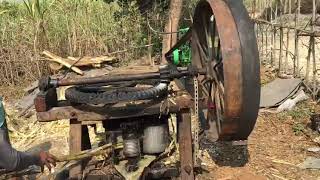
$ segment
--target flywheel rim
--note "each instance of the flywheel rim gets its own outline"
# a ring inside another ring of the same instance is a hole
[[[205,79],[210,79],[211,83],[208,90],[207,87],[202,88],[204,94],[208,96],[208,105],[214,103],[214,109],[208,108],[208,118],[209,123],[216,119],[210,126],[215,126],[216,136],[216,140],[239,140],[246,139],[253,129],[257,115],[257,105],[260,95],[256,91],[260,91],[260,84],[258,79],[251,82],[247,82],[249,76],[258,76],[256,64],[252,71],[248,67],[248,63],[244,63],[246,55],[244,46],[249,42],[242,39],[242,32],[238,32],[239,20],[235,16],[240,13],[229,7],[234,6],[241,8],[245,8],[239,6],[239,0],[233,0],[228,1],[218,0],[204,0],[199,2],[196,8],[194,18],[194,22],[192,30],[192,62],[194,66],[201,67],[206,66],[209,74]],[[256,89],[252,100],[248,99],[248,91],[253,91],[246,86]],[[252,113],[245,110],[247,104],[254,107]],[[213,68],[222,63],[222,72]],[[259,64],[257,54],[254,59],[249,60]],[[203,45],[203,41],[207,41],[207,46]],[[205,77],[200,77],[199,81],[203,81]],[[245,21],[249,21],[247,17],[243,17]],[[244,72],[249,70],[249,75]],[[243,15],[243,11],[240,11]],[[208,36],[208,32],[211,37]],[[204,89],[207,89],[206,93]]]

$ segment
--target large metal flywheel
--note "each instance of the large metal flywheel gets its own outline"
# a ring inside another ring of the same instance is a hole
[[[257,117],[259,107],[260,93],[260,82],[259,59],[258,50],[254,31],[254,27],[242,2],[238,0],[204,0],[199,2],[196,8],[193,21],[192,34],[192,64],[197,67],[207,69],[207,74],[198,77],[200,92],[202,97],[206,97],[208,107],[203,109],[209,127],[207,131],[214,140],[243,140],[247,139],[254,127]]]

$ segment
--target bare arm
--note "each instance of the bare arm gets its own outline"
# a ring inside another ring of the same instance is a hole
[[[39,165],[40,163],[40,157],[37,155],[35,155],[15,150],[11,145],[8,140],[7,130],[4,127],[0,128],[0,167],[5,169],[9,171],[13,171],[20,170],[24,169],[31,165]]]

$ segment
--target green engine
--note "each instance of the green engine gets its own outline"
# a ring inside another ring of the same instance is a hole
[[[187,43],[181,46],[177,49],[173,51],[173,58],[172,56],[173,64],[174,64],[178,66],[189,66],[187,65],[191,64],[191,51],[190,42],[187,42]],[[178,35],[179,40],[189,29],[190,28],[183,28],[185,29],[180,29]]]

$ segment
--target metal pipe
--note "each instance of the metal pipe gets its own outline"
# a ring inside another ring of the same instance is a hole
[[[159,72],[155,72],[139,74],[116,75],[112,76],[106,76],[94,77],[86,78],[64,79],[51,79],[49,83],[50,83],[50,86],[57,87],[62,86],[83,85],[88,85],[106,83],[120,82],[127,81],[152,80],[150,79],[163,79],[170,78],[168,79],[180,78],[186,76],[193,76],[198,74],[203,75],[207,74],[206,73],[206,69],[204,68],[202,69],[198,69],[192,70],[186,69],[182,70],[178,70],[178,73],[173,73],[169,70],[171,69],[161,71]]]
[[[134,74],[130,75],[126,75],[108,76],[104,76],[88,78],[67,79],[56,80],[56,82],[52,81],[49,83],[54,86],[61,86],[80,85],[87,85],[103,83],[107,83],[125,81],[145,80],[152,79],[158,79],[160,78],[160,74],[159,72],[155,72],[155,73]]]
[[[171,53],[172,55],[173,51],[177,49],[184,44],[189,40],[191,39],[192,35],[192,28],[190,28],[182,38],[181,36],[181,38],[169,51],[165,54],[165,58],[166,57],[168,58],[170,55]]]

